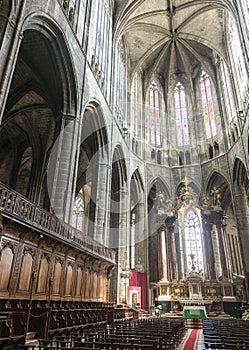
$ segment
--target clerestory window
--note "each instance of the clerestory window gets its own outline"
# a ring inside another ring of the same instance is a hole
[[[177,145],[180,147],[189,145],[190,142],[189,137],[189,128],[188,123],[187,108],[185,90],[183,85],[179,82],[178,82],[174,90],[175,110],[176,117],[177,139]]]
[[[206,138],[209,139],[217,135],[217,131],[215,117],[213,102],[211,90],[210,78],[209,77],[205,71],[202,71],[200,81],[200,85],[202,101],[202,109],[203,113],[204,123],[206,134]]]
[[[149,100],[150,120],[150,140],[152,145],[160,147],[161,145],[161,133],[160,129],[161,125],[160,116],[160,96],[159,91],[157,86],[153,81],[149,89]]]
[[[222,82],[224,98],[224,102],[227,114],[228,123],[229,122],[231,122],[236,113],[235,112],[235,107],[232,92],[231,88],[231,84],[228,70],[226,65],[223,59],[221,59],[220,63],[220,67]]]

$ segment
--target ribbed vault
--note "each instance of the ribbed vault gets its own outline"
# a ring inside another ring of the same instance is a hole
[[[225,53],[224,36],[227,16],[228,12],[232,13],[233,10],[230,1],[222,0],[191,0],[147,0],[123,1],[117,0],[116,5],[116,37],[124,36],[126,43],[133,73],[139,68],[143,68],[148,81],[154,73],[168,81],[171,74],[179,76],[181,73],[188,74],[190,78],[201,65],[212,76],[212,70],[217,54],[226,58]]]

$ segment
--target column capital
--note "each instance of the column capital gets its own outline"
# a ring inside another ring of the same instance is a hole
[[[202,215],[202,217],[205,223],[210,224],[215,224],[219,222],[221,222],[223,215],[223,209],[220,207],[214,207],[216,208],[208,209],[203,210]]]
[[[106,167],[109,171],[111,169],[111,165],[105,162],[99,162],[99,166],[102,167]]]
[[[170,216],[166,216],[165,220],[165,224],[168,230],[172,231],[174,230],[174,226],[176,219],[175,215],[168,215]]]
[[[76,120],[77,117],[78,116],[72,113],[63,113],[62,111],[62,116],[63,120],[65,120],[67,122]]]

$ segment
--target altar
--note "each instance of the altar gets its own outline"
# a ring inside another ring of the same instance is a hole
[[[189,319],[202,319],[207,317],[206,313],[206,309],[205,306],[184,306],[183,313],[184,318]]]

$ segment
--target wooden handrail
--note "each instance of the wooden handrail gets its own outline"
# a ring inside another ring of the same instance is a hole
[[[115,251],[105,246],[73,227],[59,219],[56,215],[48,212],[23,196],[0,182],[0,209],[3,214],[10,214],[23,222],[29,223],[32,226],[42,229],[43,231],[58,235],[64,238],[72,241],[83,248],[86,248],[94,253],[115,262]]]

